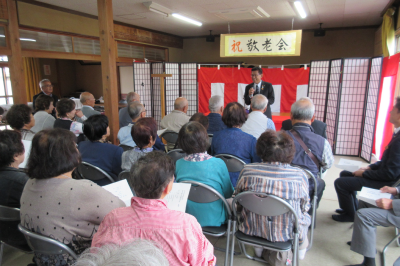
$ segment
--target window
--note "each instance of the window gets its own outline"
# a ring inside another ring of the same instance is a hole
[[[7,67],[0,67],[0,105],[9,104],[13,104],[12,90],[10,76],[9,68]]]

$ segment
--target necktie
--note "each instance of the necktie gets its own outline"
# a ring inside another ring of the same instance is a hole
[[[253,94],[258,94],[259,92],[258,85],[256,85],[255,93]]]

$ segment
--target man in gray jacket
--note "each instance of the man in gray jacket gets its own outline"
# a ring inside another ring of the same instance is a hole
[[[400,227],[400,199],[389,199],[383,198],[376,201],[377,208],[362,201],[360,201],[359,206],[360,209],[356,212],[354,223],[354,227],[351,244],[351,250],[364,256],[364,260],[363,263],[349,266],[375,266],[376,244],[376,226],[395,227]],[[400,186],[396,187],[390,187],[386,186],[381,188],[381,192],[389,193],[395,196],[399,194]],[[396,266],[400,265],[400,260],[397,260],[394,265]]]
[[[95,100],[94,95],[88,92],[82,92],[80,96],[80,101],[82,104],[83,105],[81,110],[84,116],[86,116],[86,118],[88,118],[93,115],[95,115],[102,114],[93,108],[95,104]],[[83,122],[84,121],[79,118],[77,118],[78,123],[79,122]]]

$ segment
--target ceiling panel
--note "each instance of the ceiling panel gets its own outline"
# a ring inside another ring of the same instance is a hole
[[[181,36],[183,37],[190,36],[208,35],[210,29],[215,34],[227,33],[228,21],[213,15],[212,11],[227,9],[262,7],[271,17],[265,18],[230,22],[232,32],[249,32],[291,30],[292,18],[294,18],[294,29],[314,29],[319,27],[318,23],[323,23],[323,28],[336,27],[345,27],[371,25],[379,25],[383,19],[379,15],[390,0],[305,0],[308,17],[304,19],[299,18],[288,0],[171,0],[156,0],[155,2],[173,11],[203,22],[203,26],[199,27],[186,23],[172,17],[166,17],[148,10],[143,4],[147,0],[113,0],[113,7],[114,19],[125,23]],[[36,0],[41,2],[82,12],[93,15],[97,15],[97,0]]]

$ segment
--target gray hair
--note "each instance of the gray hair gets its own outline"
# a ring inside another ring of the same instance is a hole
[[[291,106],[291,118],[297,120],[306,121],[310,121],[314,115],[315,111],[315,107],[311,99],[307,97],[302,97]]]
[[[42,79],[39,83],[39,87],[42,88],[44,82],[50,82],[50,83],[52,82],[48,79]]]
[[[251,106],[253,110],[262,110],[267,107],[268,103],[268,100],[264,95],[260,94],[256,94],[251,100]]]
[[[127,103],[128,104],[134,101],[140,101],[140,95],[138,93],[134,92],[129,92],[127,95],[126,99]]]
[[[75,266],[120,266],[124,265],[139,266],[168,266],[169,262],[163,252],[163,250],[156,246],[156,243],[146,240],[138,239],[134,241],[120,246],[113,244],[106,244],[99,248],[93,247],[84,251],[74,265]]]
[[[140,115],[142,112],[144,108],[143,104],[139,103],[141,102],[133,101],[135,102],[131,102],[128,107],[128,113],[132,120],[137,119]]]
[[[214,96],[212,96],[209,100],[209,108],[210,112],[217,112],[222,106],[223,108],[224,102],[224,98],[222,96],[216,95]]]

